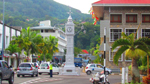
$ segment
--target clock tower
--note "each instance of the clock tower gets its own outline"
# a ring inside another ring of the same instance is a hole
[[[67,41],[66,49],[67,49],[66,51],[66,55],[65,59],[66,59],[65,65],[62,72],[62,75],[80,75],[79,72],[81,70],[76,70],[79,68],[76,69],[75,65],[74,64],[74,24],[72,20],[71,13],[71,8],[69,12],[68,11],[69,15],[68,20],[65,26],[65,30]]]

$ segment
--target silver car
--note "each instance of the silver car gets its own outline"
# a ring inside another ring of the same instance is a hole
[[[100,64],[89,64],[87,65],[85,70],[87,75],[91,75],[89,74],[94,73],[104,71],[104,66]],[[112,72],[111,69],[107,68],[105,68],[106,72],[104,73],[109,74],[113,73]]]
[[[17,77],[20,77],[21,74],[23,78],[25,75],[31,75],[33,77],[35,76],[33,75],[38,76],[38,67],[34,66],[34,64],[29,62],[25,62],[23,63],[22,63],[18,66],[17,71]]]

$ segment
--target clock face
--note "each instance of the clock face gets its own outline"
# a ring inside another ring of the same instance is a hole
[[[71,32],[72,30],[71,26],[70,28],[69,26],[67,29],[68,32]]]

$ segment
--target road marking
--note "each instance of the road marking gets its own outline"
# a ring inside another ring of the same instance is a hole
[[[53,78],[35,78],[37,79],[33,79],[22,83],[20,84],[30,84],[39,83],[51,81],[58,81],[63,79],[61,78],[57,79]]]

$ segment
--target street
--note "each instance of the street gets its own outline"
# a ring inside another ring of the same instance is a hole
[[[16,74],[15,75],[14,82],[15,80],[14,84],[50,84],[48,83],[55,84],[92,84],[89,80],[90,77],[92,77],[92,75],[85,75],[87,74],[82,72],[80,76],[75,76],[59,75],[53,75],[53,78],[50,78],[48,74],[44,74],[40,75],[37,77],[32,77],[28,76],[22,77],[23,76],[17,77]],[[110,84],[114,84],[122,82],[121,81],[121,75],[109,75],[109,78],[108,76]],[[3,81],[2,84],[8,84],[8,83],[7,81]]]

